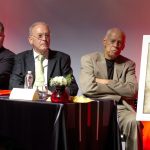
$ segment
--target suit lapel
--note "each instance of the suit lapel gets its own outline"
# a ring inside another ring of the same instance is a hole
[[[103,53],[99,53],[98,57],[96,59],[97,66],[98,68],[98,72],[102,78],[107,79],[108,78],[107,71],[106,61],[104,57]],[[97,75],[99,76],[98,73]]]
[[[30,50],[28,54],[27,52],[26,62],[27,66],[26,64],[27,68],[26,70],[28,71],[32,71],[32,72],[35,77],[35,65],[33,53],[33,49],[31,52]]]
[[[54,71],[57,59],[56,60],[55,53],[53,51],[49,50],[48,64],[48,69],[47,78],[47,82],[49,82],[49,79],[52,75],[53,71]]]
[[[121,77],[124,66],[124,63],[121,63],[115,62],[114,69],[114,74],[113,79],[119,79]]]
[[[96,72],[97,77],[102,77],[100,78],[106,79],[108,78],[107,71],[107,67],[105,58],[103,53],[99,53],[99,55],[95,55],[98,57],[95,57],[96,61],[96,65],[98,70]],[[124,67],[124,63],[120,63],[123,61],[120,62],[120,57],[118,57],[118,58],[114,64],[114,72],[113,79],[117,79],[118,80],[122,74],[122,72]]]

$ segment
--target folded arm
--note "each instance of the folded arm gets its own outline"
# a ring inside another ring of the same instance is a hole
[[[82,57],[81,62],[80,82],[80,84],[83,94],[91,97],[98,98],[112,98],[117,101],[118,101],[122,98],[120,97],[134,97],[137,93],[137,83],[135,73],[135,64],[130,62],[131,63],[126,64],[123,70],[122,69],[122,74],[118,79],[114,80],[103,79],[100,75],[98,76],[96,75],[95,70],[96,65],[95,65],[91,57],[85,56],[87,57]],[[98,74],[102,74],[101,71],[103,70],[99,70],[100,73]]]

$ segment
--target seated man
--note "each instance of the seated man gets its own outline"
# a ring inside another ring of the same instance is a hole
[[[8,89],[9,87],[9,82],[10,74],[11,74],[14,61],[14,53],[7,49],[3,47],[4,38],[5,38],[4,30],[4,26],[0,21],[0,89]]]
[[[10,89],[14,88],[15,87],[20,87],[20,88],[24,87],[25,79],[25,77],[28,71],[32,71],[33,77],[34,75],[34,80],[33,87],[46,86],[47,86],[50,91],[52,91],[53,89],[54,88],[50,86],[49,82],[50,78],[52,78],[56,76],[65,76],[69,74],[71,74],[73,78],[73,79],[70,86],[66,89],[71,96],[75,96],[76,95],[78,91],[78,87],[76,82],[73,76],[73,72],[71,67],[70,65],[71,63],[70,56],[64,53],[57,51],[56,51],[49,49],[50,43],[50,31],[49,27],[46,23],[42,22],[37,22],[33,24],[32,24],[30,28],[29,29],[29,42],[32,47],[32,50],[29,50],[16,55],[14,68],[10,79]],[[39,60],[42,65],[39,68]],[[43,72],[39,73],[42,69]],[[43,58],[40,60],[38,59]]]
[[[125,34],[121,30],[117,28],[112,29],[108,30],[104,38],[103,43],[104,47],[103,52],[96,52],[86,55],[81,58],[80,86],[82,91],[85,96],[97,99],[105,100],[110,99],[115,100],[117,104],[117,113],[119,125],[121,131],[125,136],[126,142],[125,146],[126,150],[142,150],[142,138],[140,122],[136,122],[136,114],[133,108],[129,104],[133,102],[137,95],[138,87],[137,81],[135,73],[135,63],[129,59],[119,54],[124,49],[125,43]]]

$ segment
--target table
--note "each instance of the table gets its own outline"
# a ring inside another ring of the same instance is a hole
[[[14,150],[77,150],[119,150],[121,149],[119,132],[117,123],[116,110],[116,106],[112,100],[105,101],[95,101],[90,103],[82,104],[73,103],[61,104],[56,104],[48,102],[44,102],[40,101],[36,102],[9,100],[6,98],[0,98],[0,145],[4,146],[8,149],[10,148]]]
[[[117,110],[114,101],[110,100],[106,101],[95,101],[91,103],[81,104],[71,104],[64,105],[65,119],[66,130],[67,136],[68,145],[66,146],[71,150],[118,150],[122,149],[121,147],[120,140],[120,136],[117,121]]]

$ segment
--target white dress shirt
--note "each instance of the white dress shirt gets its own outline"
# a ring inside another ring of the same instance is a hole
[[[47,86],[47,80],[48,66],[48,59],[46,57],[43,62],[44,72],[44,79],[45,77],[44,85]],[[39,55],[34,49],[33,51],[35,63],[37,61],[38,55]],[[36,69],[36,63],[35,64],[35,71]]]

